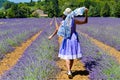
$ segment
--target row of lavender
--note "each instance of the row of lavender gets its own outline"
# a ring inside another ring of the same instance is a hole
[[[120,70],[120,65],[117,60],[113,57],[109,55],[108,54],[107,52],[103,51],[92,43],[91,44],[90,40],[82,35],[78,34],[80,35],[79,37],[81,44],[81,46],[82,50],[81,48],[83,55],[82,62],[84,63],[85,67],[89,72],[90,78],[90,80],[119,80],[120,78],[119,74]]]
[[[48,40],[48,38],[47,38],[53,29],[54,27],[47,26],[42,32],[38,38],[30,45],[24,53],[22,57],[21,57],[16,65],[10,70],[5,73],[0,80],[47,80],[54,79],[56,75],[59,70],[59,68],[57,67],[55,62],[57,53],[58,52],[58,48],[57,48],[58,46],[57,37],[53,38],[52,40]]]
[[[0,22],[2,22],[2,24],[0,24],[0,59],[1,59],[5,56],[5,52],[6,53],[13,51],[15,46],[21,45],[20,44],[28,39],[39,31],[44,29],[46,26],[44,26],[47,22],[46,23],[44,22],[46,19],[42,19],[33,18],[29,19],[25,18],[26,19],[0,19]],[[48,22],[49,20],[50,22],[50,19],[47,19]]]
[[[119,32],[120,28],[120,19],[118,18],[101,18],[103,17],[99,18],[93,17],[94,18],[89,18],[88,23],[84,25],[80,25],[78,29],[77,27],[77,29],[83,32],[88,34],[89,36],[93,36],[92,37],[101,41],[108,45],[109,45],[117,49],[118,50],[120,50],[120,30]]]

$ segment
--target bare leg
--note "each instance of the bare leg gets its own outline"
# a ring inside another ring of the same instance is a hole
[[[73,60],[68,60],[70,59],[66,60],[66,65],[68,70],[67,74],[68,74],[69,79],[72,79],[72,74],[71,69],[73,65]]]
[[[68,71],[72,71],[71,70],[73,64],[73,60],[68,60],[70,59],[66,60],[66,64]]]

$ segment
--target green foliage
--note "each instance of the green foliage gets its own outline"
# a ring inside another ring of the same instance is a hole
[[[101,16],[105,17],[109,17],[110,15],[110,7],[107,2],[106,2],[102,8],[101,11]]]
[[[91,1],[89,0],[85,0],[84,3],[85,7],[89,8],[89,5],[90,7]]]
[[[100,7],[99,3],[97,4],[96,5],[93,16],[98,17],[100,16],[101,7]]]
[[[116,17],[120,17],[120,1],[116,3],[115,8],[115,15]]]
[[[4,11],[0,11],[0,18],[5,18],[5,12]]]
[[[110,10],[110,15],[111,17],[115,17],[115,13],[114,15],[115,11],[115,8],[116,2],[111,2],[110,4],[109,2]]]
[[[35,6],[35,2],[31,1],[30,3],[25,3],[29,6]]]
[[[6,40],[6,41],[9,45],[14,47],[17,46],[17,42],[16,41],[9,38],[7,39]]]
[[[38,15],[36,14],[32,15],[34,14],[31,13],[38,9],[43,10],[45,14],[48,14],[48,17],[54,17],[54,16],[58,17],[62,15],[63,15],[63,10],[64,12],[65,8],[70,7],[73,11],[76,8],[84,6],[88,8],[89,10],[89,16],[96,17],[102,16],[105,17],[110,17],[108,16],[116,17],[120,17],[120,1],[118,0],[108,0],[110,1],[104,0],[39,0],[36,2],[32,1],[34,0],[30,0],[30,2],[26,3],[14,3],[6,0],[2,0],[2,1],[6,1],[3,5],[4,9],[6,10],[7,14],[4,15],[10,18],[15,17],[19,18],[18,17],[22,18],[31,17],[31,16],[34,17],[38,17]],[[2,16],[0,16],[0,18],[4,18],[3,17],[3,12],[0,12],[0,13]]]
[[[8,9],[7,12],[6,17],[9,18],[14,18],[15,17],[15,13],[13,9],[12,11],[12,8]]]
[[[25,4],[21,4],[23,3],[17,5],[17,4],[11,6],[11,8],[7,10],[7,17],[10,18],[15,18],[13,17],[20,18],[25,18],[30,16],[31,12],[29,7]]]
[[[101,9],[99,3],[96,3],[96,6],[90,6],[89,9],[89,16],[95,17],[99,17],[100,15],[100,11]]]
[[[47,2],[46,1],[45,10],[44,8],[45,13],[47,13],[49,17],[53,17],[54,15],[54,13],[53,2],[51,1]],[[50,6],[47,6],[48,5]]]
[[[6,1],[3,5],[4,8],[7,9],[11,8],[11,6],[15,4],[15,3],[8,1]]]
[[[9,18],[15,18],[16,16],[16,12],[18,9],[17,8],[18,6],[19,5],[15,4],[10,7],[12,8],[7,9],[6,13],[7,11],[6,17]]]
[[[45,1],[44,8],[44,12],[48,14],[49,17],[58,16],[59,14],[59,7],[58,0],[48,0],[50,1],[46,0]]]
[[[91,6],[89,8],[89,16],[93,16],[94,12],[94,8],[95,7]]]
[[[29,7],[27,5],[23,4],[19,4],[18,7],[18,9],[16,13],[17,13],[16,17],[22,18],[29,17],[31,12]]]
[[[54,11],[54,15],[57,16],[59,15],[59,7],[58,0],[53,0],[53,2],[54,6],[53,4]]]
[[[44,8],[45,2],[43,0],[42,2],[38,1],[36,5],[38,9],[40,9],[44,10]]]
[[[34,12],[29,16],[39,18],[40,17],[38,13]]]

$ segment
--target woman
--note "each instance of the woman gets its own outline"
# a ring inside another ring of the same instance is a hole
[[[66,61],[66,65],[68,72],[67,73],[69,78],[72,78],[72,73],[71,69],[73,64],[73,60],[76,59],[80,59],[82,56],[80,48],[80,43],[78,37],[78,35],[76,31],[76,25],[84,24],[88,22],[88,15],[87,17],[88,10],[86,7],[84,11],[85,11],[85,19],[82,21],[72,18],[71,20],[72,20],[70,24],[71,24],[71,30],[70,28],[71,32],[70,30],[70,36],[66,38],[63,37],[63,39],[60,46],[59,51],[58,57],[60,57],[60,58],[65,60]],[[64,22],[67,16],[68,15],[73,11],[69,8],[66,8],[64,12],[63,11],[64,17],[63,15],[63,20]],[[56,29],[51,36],[48,37],[48,39],[50,39],[56,34],[57,34],[59,27],[57,23],[58,22],[55,22],[56,26]]]

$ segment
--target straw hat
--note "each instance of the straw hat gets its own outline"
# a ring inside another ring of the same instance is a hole
[[[67,15],[72,12],[71,8],[66,8],[64,12],[62,13],[65,15]]]

